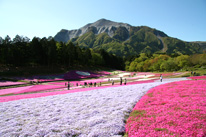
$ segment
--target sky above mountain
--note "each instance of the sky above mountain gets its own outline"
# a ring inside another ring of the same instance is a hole
[[[0,17],[1,21],[0,26],[0,35],[3,39],[8,34],[12,39],[17,34],[21,36],[26,36],[31,39],[35,36],[42,38],[43,37],[53,36],[62,29],[72,30],[74,29],[78,29],[89,23],[92,23],[102,18],[117,22],[127,23],[133,26],[148,26],[163,31],[168,35],[186,41],[206,41],[206,0],[134,0],[106,0],[102,1],[90,0],[84,1],[86,0],[0,0]]]

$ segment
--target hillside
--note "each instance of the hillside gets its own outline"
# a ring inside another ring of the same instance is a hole
[[[101,19],[93,23],[88,24],[81,28],[76,30],[62,30],[55,35],[54,39],[57,41],[67,42],[71,41],[76,44],[77,44],[81,47],[96,49],[100,49],[102,48],[109,52],[119,56],[127,56],[136,55],[142,53],[152,54],[155,53],[180,54],[188,54],[203,53],[206,49],[205,42],[187,42],[174,38],[167,36],[164,32],[145,26],[139,26],[135,27],[125,23],[119,23],[111,21],[105,19]]]

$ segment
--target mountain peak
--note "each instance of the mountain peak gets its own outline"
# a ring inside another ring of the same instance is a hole
[[[125,23],[121,23],[115,22],[102,18],[93,23],[90,23],[86,25],[79,29],[75,30],[64,30],[63,32],[61,31],[54,36],[55,40],[60,41],[66,42],[71,39],[77,37],[78,37],[92,30],[95,34],[106,33],[110,36],[112,37],[114,35],[114,31],[119,27],[125,27],[129,32],[131,25]]]
[[[100,22],[111,21],[104,18],[98,20],[95,22]]]
[[[131,25],[125,23],[121,23],[112,21],[102,18],[103,19],[100,19],[93,23],[88,24],[81,28],[89,27],[93,27],[91,26],[99,28],[104,27],[113,27],[111,26],[116,27],[118,27],[123,26],[129,28]]]
[[[102,26],[110,24],[114,24],[116,22],[114,22],[103,18],[93,23],[94,27],[96,24],[98,26]]]

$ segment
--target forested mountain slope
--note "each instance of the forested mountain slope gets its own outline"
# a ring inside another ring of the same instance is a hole
[[[105,19],[101,19],[94,23],[88,24],[81,28],[77,30],[62,30],[53,38],[57,41],[61,41],[66,43],[71,41],[81,47],[96,49],[103,49],[110,53],[120,56],[129,56],[136,55],[142,53],[151,54],[156,53],[179,54],[191,54],[202,53],[206,50],[205,42],[187,42],[174,38],[167,36],[164,32],[145,26],[140,26],[136,27],[125,23],[119,23],[111,21]]]

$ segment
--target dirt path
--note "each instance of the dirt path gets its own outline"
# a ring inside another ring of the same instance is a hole
[[[157,35],[157,37],[161,42],[161,43],[163,46],[162,51],[165,52],[169,49],[168,48],[167,44],[163,43],[165,42],[163,41],[161,36]]]

